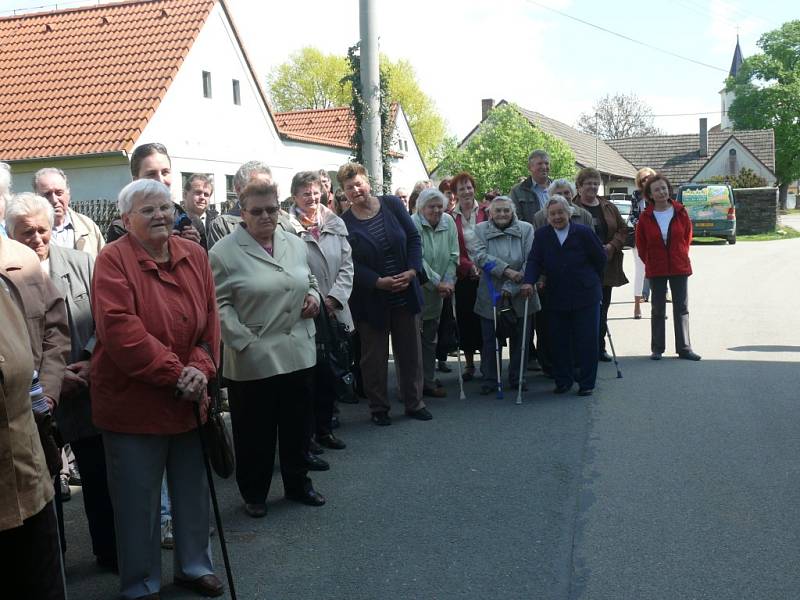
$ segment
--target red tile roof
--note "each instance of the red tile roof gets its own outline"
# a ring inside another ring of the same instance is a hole
[[[312,109],[283,112],[275,112],[274,117],[279,131],[284,138],[305,142],[321,144],[350,149],[351,145],[351,140],[355,130],[355,117],[350,106],[321,109]],[[397,113],[398,103],[392,103],[390,110],[390,118],[393,123]]]
[[[4,18],[0,22],[0,160],[12,160],[98,154],[131,150],[140,134],[160,103],[212,8],[216,0],[150,0],[129,2]]]

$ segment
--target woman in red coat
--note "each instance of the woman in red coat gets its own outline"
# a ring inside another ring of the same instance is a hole
[[[662,175],[655,175],[646,182],[644,194],[654,202],[642,213],[636,228],[636,247],[645,267],[645,275],[651,282],[651,360],[660,360],[665,348],[665,320],[667,283],[672,293],[673,315],[676,349],[679,358],[696,361],[702,358],[691,349],[689,330],[688,295],[688,277],[692,272],[688,254],[692,238],[692,225],[687,212],[683,205],[672,199],[672,189],[668,180]]]

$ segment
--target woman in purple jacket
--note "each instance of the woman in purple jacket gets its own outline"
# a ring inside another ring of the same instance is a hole
[[[388,337],[391,332],[394,358],[401,399],[407,416],[420,420],[430,420],[432,416],[422,400],[423,377],[420,332],[420,319],[422,296],[417,274],[422,272],[422,253],[420,236],[401,200],[394,196],[374,197],[365,168],[357,163],[347,163],[338,170],[337,178],[351,204],[350,209],[341,216],[347,226],[354,265],[354,284],[349,304],[362,343],[360,364],[365,392],[374,424],[384,426],[392,424],[389,415],[390,404],[387,395],[388,357]]]

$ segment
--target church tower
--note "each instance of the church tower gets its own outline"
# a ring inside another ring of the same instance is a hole
[[[720,130],[730,130],[734,127],[728,116],[728,110],[735,98],[735,93],[726,91],[724,87],[720,92],[721,100],[721,121]],[[734,78],[738,73],[743,62],[743,58],[739,42],[739,37],[737,33],[737,40],[730,69],[729,76]]]

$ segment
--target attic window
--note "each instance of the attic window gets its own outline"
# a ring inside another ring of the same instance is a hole
[[[209,71],[202,71],[203,93],[203,98],[212,98],[212,94],[211,75]]]
[[[240,87],[240,83],[238,79],[233,79],[232,82],[233,104],[237,105],[241,105]]]

